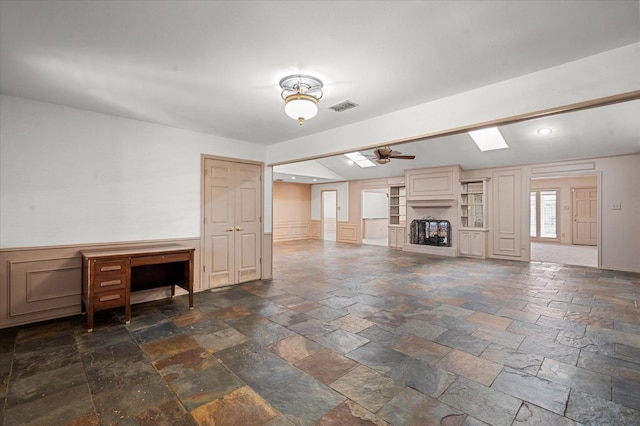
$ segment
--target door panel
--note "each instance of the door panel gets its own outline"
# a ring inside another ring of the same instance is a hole
[[[236,227],[235,238],[236,252],[235,256],[239,263],[236,268],[238,272],[236,282],[244,282],[260,278],[260,232],[261,228],[260,201],[261,182],[260,175],[260,167],[256,165],[247,165],[243,164],[237,169],[236,210]]]
[[[261,278],[260,277],[261,237],[261,166],[210,159],[205,159],[205,174],[204,227],[205,231],[203,256],[207,288],[217,287]]]
[[[208,288],[218,287],[230,284],[232,281],[232,271],[233,269],[230,264],[229,249],[228,249],[231,244],[228,238],[233,235],[230,232],[228,235],[216,236],[212,236],[211,241],[208,262],[209,267],[206,268],[209,277]]]
[[[522,203],[521,196],[521,174],[520,170],[510,170],[506,171],[494,172],[493,201],[494,218],[493,223],[493,253],[496,255],[521,257],[520,245],[521,237],[521,216],[520,212]]]
[[[209,278],[205,280],[205,288],[211,288],[231,284],[233,280],[234,260],[229,254],[233,247],[234,201],[233,180],[234,180],[232,163],[207,159],[205,163],[205,205],[204,212],[205,246],[203,251],[204,257],[204,276]]]
[[[597,188],[572,188],[573,223],[572,242],[577,245],[597,245]]]

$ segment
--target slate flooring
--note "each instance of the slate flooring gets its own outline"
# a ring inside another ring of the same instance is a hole
[[[133,305],[131,324],[124,325],[124,312],[119,309],[98,313],[94,333],[87,333],[82,315],[0,331],[0,424],[5,425],[389,425],[640,425],[640,274],[554,264],[425,256],[376,246],[355,246],[323,241],[302,241],[275,244],[273,278],[195,294],[195,310],[188,311],[186,296]]]

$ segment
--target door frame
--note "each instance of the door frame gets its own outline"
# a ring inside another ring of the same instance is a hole
[[[361,235],[361,243],[365,238],[365,226],[363,209],[365,193],[381,193],[386,194],[387,203],[386,208],[386,214],[387,226],[385,227],[386,231],[385,235],[385,239],[387,242],[386,246],[389,247],[389,227],[390,223],[389,219],[390,203],[390,186],[382,186],[380,187],[369,187],[361,189],[360,194],[360,213]]]
[[[527,257],[526,261],[531,262],[531,246],[532,240],[529,234],[530,220],[531,222],[530,211],[530,204],[531,181],[535,179],[544,178],[574,178],[592,176],[596,176],[596,185],[598,201],[597,208],[597,258],[597,268],[602,268],[602,211],[603,207],[602,202],[602,171],[580,171],[576,172],[564,171],[555,172],[552,174],[536,174],[535,176],[529,175],[526,181],[526,197],[523,201],[526,199],[526,216],[527,220],[526,225],[526,231],[524,234],[527,250]],[[572,209],[570,214],[573,215]]]
[[[338,193],[337,189],[324,189],[320,191],[321,211],[321,230],[322,240],[325,241],[325,232],[324,225],[325,219],[324,210],[325,212],[324,205],[325,201],[324,197],[324,193],[331,192],[335,193],[335,211],[336,237],[334,241],[337,242],[338,240],[338,225],[337,227],[338,219]]]
[[[260,279],[264,277],[265,250],[264,243],[266,239],[265,232],[265,219],[264,202],[265,190],[264,185],[265,163],[261,162],[201,153],[200,158],[200,215],[199,219],[200,235],[199,253],[200,281],[198,290],[208,290],[209,286],[205,287],[206,279],[207,278],[204,270],[205,266],[205,229],[204,225],[205,211],[205,188],[206,184],[205,173],[205,164],[206,160],[214,160],[245,164],[256,165],[260,167],[261,188],[260,193],[260,240],[258,243],[260,255]],[[268,256],[267,262],[272,262],[272,256]]]

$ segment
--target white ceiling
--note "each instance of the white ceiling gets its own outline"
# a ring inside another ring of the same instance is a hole
[[[466,170],[513,165],[629,154],[640,152],[640,100],[632,101],[521,122],[499,127],[500,131],[508,145],[508,149],[481,152],[467,133],[407,143],[392,147],[403,154],[416,155],[416,160],[393,160],[387,164],[365,169],[349,163],[342,154],[316,160],[318,164],[333,172],[337,177],[319,173],[313,166],[313,161],[304,161],[304,167],[294,168],[290,165],[276,166],[274,175],[277,180],[292,181],[299,183],[319,183],[331,181],[370,179],[403,176],[406,169],[433,167],[457,164]],[[552,133],[545,136],[537,134],[540,128],[552,128]],[[362,154],[373,155],[373,150],[364,150]]]
[[[639,1],[372,1],[26,1],[0,0],[0,87],[1,93],[268,145],[338,127],[564,63],[640,41]],[[317,117],[301,126],[284,115],[278,80],[292,73],[307,73],[323,79],[326,91]],[[361,106],[339,114],[327,107],[347,99]]]

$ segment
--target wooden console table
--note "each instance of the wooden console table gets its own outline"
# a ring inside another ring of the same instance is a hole
[[[83,269],[82,310],[87,313],[87,327],[89,332],[93,331],[94,312],[119,307],[125,307],[125,321],[129,325],[131,309],[130,297],[131,292],[167,286],[171,286],[171,295],[175,297],[175,286],[177,285],[189,292],[189,308],[193,309],[194,248],[173,244],[127,247],[113,249],[83,250]]]

